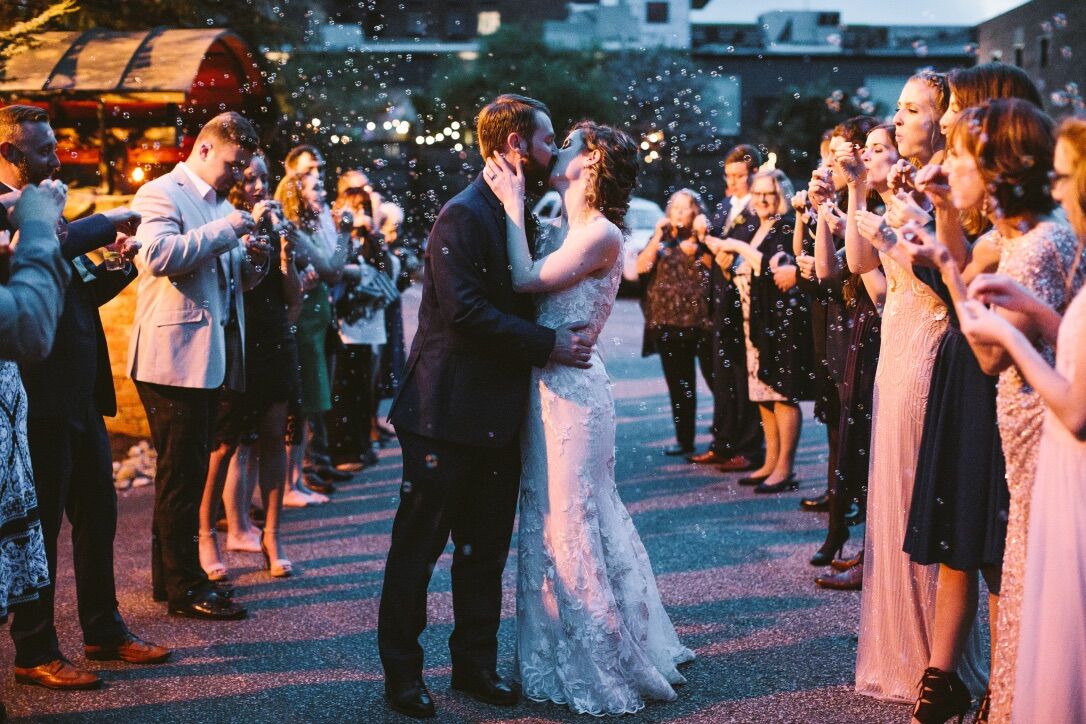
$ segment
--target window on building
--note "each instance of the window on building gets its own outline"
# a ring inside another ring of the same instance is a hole
[[[824,12],[819,14],[817,24],[822,27],[835,27],[840,25],[840,14],[835,12]]]
[[[1014,47],[1014,65],[1018,67],[1022,67],[1024,62],[1024,48],[1020,46]]]
[[[1041,69],[1048,67],[1050,47],[1050,39],[1047,37],[1041,37],[1039,44],[1039,61]]]
[[[646,22],[653,24],[665,24],[669,22],[669,2],[648,2],[646,5]]]
[[[498,11],[482,11],[478,13],[477,32],[480,35],[491,35],[497,32],[501,26],[501,13]]]

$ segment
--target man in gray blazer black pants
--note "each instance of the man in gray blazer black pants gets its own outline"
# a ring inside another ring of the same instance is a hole
[[[168,174],[140,187],[131,206],[143,216],[137,237],[143,245],[135,261],[140,272],[136,313],[129,343],[128,369],[146,410],[158,459],[152,538],[152,583],[155,600],[168,600],[170,614],[213,620],[244,618],[246,611],[231,599],[232,591],[211,584],[199,563],[197,542],[199,506],[207,474],[212,433],[220,387],[244,390],[244,316],[242,292],[255,286],[267,270],[269,245],[246,236],[254,227],[250,213],[234,209],[226,200],[228,191],[241,177],[257,147],[257,135],[249,120],[231,111],[212,118],[199,133],[190,157]]]

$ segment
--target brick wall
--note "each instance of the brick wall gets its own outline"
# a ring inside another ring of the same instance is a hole
[[[115,418],[105,418],[108,431],[138,438],[149,438],[149,431],[144,411],[133,383],[126,375],[128,340],[135,312],[137,282],[133,282],[118,296],[100,309],[104,330],[106,335],[114,384],[117,393],[118,413]]]

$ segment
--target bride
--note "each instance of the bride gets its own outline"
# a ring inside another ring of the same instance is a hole
[[[568,704],[575,712],[595,715],[633,713],[644,707],[646,700],[675,700],[674,686],[686,682],[675,666],[693,659],[694,653],[682,646],[663,607],[646,552],[617,491],[615,480],[615,414],[610,381],[597,351],[588,370],[553,364],[533,371],[528,417],[523,431],[517,590],[517,661],[524,694],[534,700]],[[621,130],[585,121],[573,127],[557,157],[550,184],[564,196],[563,216],[541,232],[539,259],[532,261],[526,236],[523,169],[498,155],[488,160],[484,178],[506,209],[509,259],[514,287],[519,292],[537,293],[538,324],[554,328],[580,323],[597,336],[610,314],[621,278],[624,217],[637,174],[637,145]]]

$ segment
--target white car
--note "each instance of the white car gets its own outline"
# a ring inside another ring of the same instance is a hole
[[[638,197],[631,197],[630,205],[625,218],[626,224],[630,231],[624,250],[623,275],[626,286],[637,282],[636,258],[652,237],[657,223],[665,214],[659,205],[652,201]],[[561,214],[561,198],[557,191],[550,190],[536,204],[532,212],[543,222],[551,221]]]

